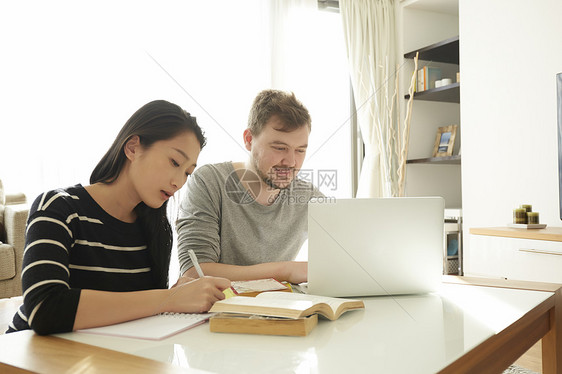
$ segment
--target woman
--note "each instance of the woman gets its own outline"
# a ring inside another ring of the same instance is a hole
[[[200,152],[205,143],[205,138],[195,119],[177,105],[162,100],[149,103],[138,110],[126,123],[110,148],[92,172],[89,186],[78,185],[44,193],[36,199],[31,208],[27,225],[26,242],[22,273],[23,303],[9,327],[8,332],[32,328],[38,334],[50,334],[112,324],[165,312],[205,312],[216,301],[225,297],[222,291],[230,286],[230,282],[222,278],[181,279],[174,287],[168,289],[168,273],[172,242],[172,230],[166,215],[167,200],[182,187],[194,169]]]

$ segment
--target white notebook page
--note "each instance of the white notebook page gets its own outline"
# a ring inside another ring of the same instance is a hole
[[[196,314],[172,313],[165,313],[157,315],[121,323],[107,326],[78,330],[79,332],[126,337],[153,340],[160,340],[206,322],[214,313]]]

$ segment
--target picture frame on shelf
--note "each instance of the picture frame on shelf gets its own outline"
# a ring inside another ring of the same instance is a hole
[[[433,152],[433,157],[444,157],[453,155],[453,149],[455,141],[458,125],[451,125],[449,126],[439,127],[437,131]]]

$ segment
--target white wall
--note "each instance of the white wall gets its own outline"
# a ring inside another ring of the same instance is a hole
[[[459,8],[460,26],[461,101],[462,143],[462,181],[465,239],[470,227],[503,226],[512,221],[512,209],[523,203],[533,204],[533,210],[540,212],[540,221],[551,226],[562,226],[559,215],[558,187],[556,89],[555,75],[562,71],[562,25],[560,21],[562,2],[558,0],[529,1],[525,0],[460,0]],[[465,240],[465,255],[470,257],[470,240]]]

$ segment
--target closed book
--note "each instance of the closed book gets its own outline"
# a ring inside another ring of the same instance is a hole
[[[435,87],[435,83],[436,81],[441,79],[441,70],[440,68],[425,66],[423,67],[424,85],[424,90],[436,88]]]
[[[294,336],[306,336],[317,324],[319,317],[315,314],[305,317],[293,319],[289,318],[270,317],[258,315],[239,314],[231,313],[219,313],[210,318],[210,332],[235,333],[269,335]]]
[[[424,73],[423,68],[421,69],[419,69],[417,73],[417,92],[421,92],[425,90],[424,83]]]
[[[251,280],[239,281],[233,281],[231,287],[234,292],[238,295],[245,296],[249,296],[253,297],[263,292],[278,291],[290,292],[293,290],[289,284],[284,284],[272,278],[268,278],[266,279]]]

